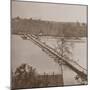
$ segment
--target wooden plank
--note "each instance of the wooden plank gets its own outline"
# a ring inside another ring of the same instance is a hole
[[[33,35],[27,34],[27,38],[28,37],[36,44],[41,48],[43,48],[47,50],[54,55],[60,59],[64,61],[62,62],[64,62],[75,72],[82,78],[86,80],[87,80],[87,70],[86,70],[77,63],[75,62],[72,61],[74,60],[70,60],[66,58],[62,58],[59,54],[59,53],[49,46],[43,43],[34,37]]]

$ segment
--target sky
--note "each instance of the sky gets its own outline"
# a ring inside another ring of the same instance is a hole
[[[22,18],[31,18],[45,20],[53,21],[66,22],[75,22],[79,21],[77,22],[82,22],[86,23],[87,21],[87,6],[81,5],[75,5],[63,4],[59,4],[45,3],[29,2],[23,2],[17,1],[13,1],[12,4],[12,18],[19,16]]]

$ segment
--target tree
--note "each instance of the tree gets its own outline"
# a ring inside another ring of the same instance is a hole
[[[12,82],[13,84],[13,88],[22,88],[35,87],[36,83],[36,75],[37,77],[36,68],[35,70],[32,66],[25,64],[23,64],[17,68],[14,74]]]
[[[57,47],[59,51],[58,51],[62,59],[65,58],[63,59],[69,60],[73,60],[71,59],[72,53],[73,52],[69,49],[73,48],[73,43],[69,43],[65,40],[64,36],[63,38],[60,39],[62,40],[58,40],[57,43]],[[84,77],[82,71],[81,74],[77,74],[75,77],[75,80],[80,81],[81,84],[86,84],[87,83],[87,79],[85,75]],[[61,67],[61,72],[63,77],[63,71],[62,64],[63,66],[63,61],[59,59],[57,59],[57,61],[60,67]]]
[[[62,39],[57,40],[57,45],[56,49],[58,53],[61,57],[62,59],[61,59],[57,58],[55,58],[55,62],[57,62],[59,64],[62,78],[63,81],[63,63],[64,65],[63,59],[62,61],[63,58],[67,59],[65,58],[69,59],[69,57],[72,53],[70,50],[70,48],[71,44],[69,44],[66,42],[65,37],[60,38]]]
[[[56,49],[61,57],[63,58],[68,57],[69,58],[72,54],[71,48],[73,48],[73,44],[72,43],[68,43],[65,38],[65,37],[60,38],[62,39],[57,40],[57,45]]]

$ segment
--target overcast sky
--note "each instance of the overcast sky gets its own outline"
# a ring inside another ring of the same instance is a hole
[[[19,2],[13,1],[12,4],[12,17],[15,17],[19,16],[23,18],[33,18],[47,20],[55,21],[66,22],[78,22],[76,21],[83,22],[87,22],[87,6],[74,5],[60,4],[56,4],[44,3],[28,2]]]

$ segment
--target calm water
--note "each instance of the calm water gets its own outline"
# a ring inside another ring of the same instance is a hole
[[[15,70],[15,69],[23,63],[26,63],[31,65],[35,68],[36,68],[38,73],[45,73],[43,72],[51,73],[55,72],[56,73],[60,73],[59,66],[54,62],[53,61],[50,57],[47,57],[49,56],[40,49],[42,48],[40,48],[31,41],[29,40],[23,40],[20,36],[16,35],[12,35],[12,68],[14,72]]]
[[[75,40],[71,39],[72,40],[67,40],[67,43],[71,44],[70,45],[70,50],[72,53],[71,58],[84,68],[87,69],[87,39],[85,38],[81,38],[81,40],[80,41],[76,39]],[[48,45],[55,49],[57,47],[57,43],[58,39],[59,39],[61,38],[56,38],[56,39],[51,37],[47,38],[49,37],[43,37],[42,36],[41,41],[46,43]]]
[[[41,48],[40,48],[31,41],[29,40],[24,40],[18,35],[12,35],[12,48],[11,46],[12,50],[12,70],[15,71],[15,69],[21,65],[22,63],[26,63],[32,65],[34,69],[35,67],[37,71],[37,72],[41,74],[43,74],[45,72],[51,74],[54,72],[54,73],[58,73],[61,74],[61,72],[60,68],[57,63],[55,63],[53,59],[49,57],[46,53],[41,50]],[[82,66],[85,68],[87,68],[87,57],[86,59],[87,54],[86,39],[82,39],[85,41],[83,42],[75,42],[72,49],[73,53],[72,58],[76,61]],[[75,80],[76,73],[71,70],[71,69],[64,65],[63,66],[63,73],[64,81],[64,85],[68,85],[79,84],[80,82]],[[56,39],[48,38],[48,39],[44,37],[40,39],[42,40],[40,41],[44,42],[53,48],[57,47]]]

